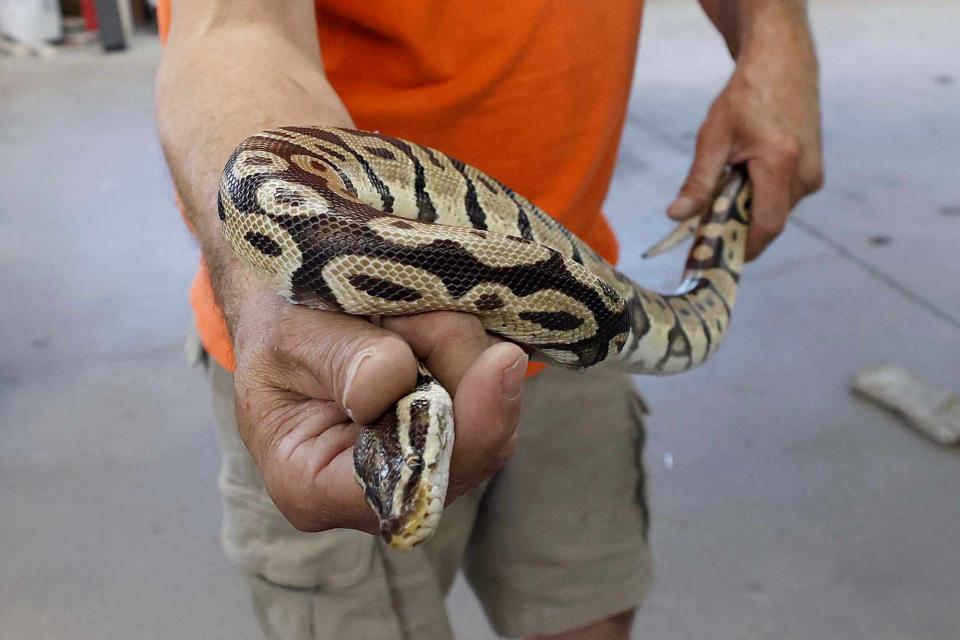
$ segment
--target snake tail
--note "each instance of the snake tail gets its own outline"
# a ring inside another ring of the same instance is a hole
[[[643,257],[650,257],[668,250],[692,229],[694,240],[687,256],[683,280],[675,292],[668,294],[652,294],[640,290],[638,297],[647,302],[645,309],[649,324],[640,326],[640,342],[647,341],[666,346],[653,351],[653,358],[645,359],[646,350],[640,345],[624,350],[627,356],[624,368],[633,373],[671,374],[681,372],[704,362],[717,351],[728,332],[744,263],[751,202],[751,189],[745,166],[739,165],[729,170],[708,209],[694,224],[690,221],[681,222],[675,232],[646,252]]]

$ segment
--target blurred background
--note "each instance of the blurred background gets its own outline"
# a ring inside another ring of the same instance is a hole
[[[899,419],[850,395],[851,381],[862,368],[893,362],[937,386],[960,392],[960,5],[947,0],[822,0],[811,3],[822,68],[827,179],[823,192],[801,204],[783,237],[745,274],[732,335],[714,362],[685,376],[637,380],[649,403],[647,462],[658,578],[634,625],[636,639],[813,638],[942,640],[960,637],[960,454],[909,431]],[[256,638],[258,633],[241,576],[222,556],[219,546],[218,456],[205,378],[186,364],[182,344],[190,319],[186,294],[199,252],[177,214],[152,119],[152,83],[160,52],[147,7],[110,15],[91,13],[92,2],[63,3],[70,18],[62,22],[55,1],[48,18],[24,27],[22,0],[0,2],[0,204],[0,638]],[[639,252],[671,227],[662,213],[688,169],[697,126],[732,68],[722,42],[693,0],[649,1],[628,122],[607,209],[622,240],[624,271],[646,285],[668,288],[679,278],[682,254],[641,262]],[[448,601],[458,638],[494,638],[469,590],[459,581]]]

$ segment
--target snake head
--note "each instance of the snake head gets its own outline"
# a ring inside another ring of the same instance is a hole
[[[367,503],[378,516],[382,538],[393,548],[409,549],[430,537],[438,525],[446,495],[450,456],[453,446],[452,400],[443,387],[428,375],[421,375],[417,388],[374,424],[362,426],[354,452],[355,477],[364,491]]]

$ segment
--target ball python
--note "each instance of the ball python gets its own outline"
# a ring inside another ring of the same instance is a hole
[[[472,313],[480,319],[487,331],[523,345],[548,362],[581,370],[604,365],[635,373],[662,374],[681,372],[701,363],[716,351],[728,329],[745,252],[751,188],[741,167],[730,170],[707,212],[684,224],[654,249],[662,251],[695,232],[680,289],[668,295],[647,291],[622,274],[577,237],[527,199],[481,171],[439,151],[374,132],[316,127],[284,127],[254,135],[240,144],[227,161],[219,186],[218,211],[226,241],[242,262],[292,303],[361,316],[400,315],[440,310]],[[363,425],[354,451],[355,475],[379,521],[381,535],[392,547],[407,549],[430,537],[437,527],[444,504],[454,438],[453,407],[450,396],[421,363],[415,388],[374,424]]]

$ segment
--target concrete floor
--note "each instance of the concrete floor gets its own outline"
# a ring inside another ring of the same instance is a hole
[[[801,206],[785,236],[745,276],[732,338],[712,364],[682,377],[640,381],[652,408],[648,453],[658,580],[636,623],[635,638],[689,639],[810,638],[943,640],[960,637],[960,454],[930,445],[885,415],[848,397],[850,377],[863,366],[886,362],[904,363],[932,380],[960,389],[960,191],[956,176],[960,135],[960,57],[956,37],[960,5],[949,2],[817,2],[813,12],[823,61],[828,180],[825,192]],[[151,82],[159,51],[155,39],[143,38],[126,54],[68,53],[54,60],[0,60],[0,463],[0,638],[255,638],[257,634],[241,580],[218,550],[217,452],[203,378],[184,364],[180,341],[189,320],[184,294],[197,254],[175,211],[151,120]],[[698,121],[729,70],[721,45],[693,2],[651,2],[619,169],[608,207],[623,240],[626,270],[645,283],[667,287],[677,279],[680,255],[641,265],[637,251],[668,228],[661,212],[684,174]],[[493,638],[469,590],[458,582],[449,603],[459,638]]]

